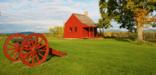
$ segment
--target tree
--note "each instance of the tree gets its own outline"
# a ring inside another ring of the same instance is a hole
[[[156,27],[156,23],[151,23],[152,27]]]
[[[126,28],[131,32],[135,31],[134,22],[130,22],[133,21],[134,21],[134,19],[130,17],[133,17],[133,14],[130,10],[126,9],[123,10],[122,8],[124,8],[122,7],[126,5],[121,5],[124,4],[125,2],[125,0],[121,1],[118,3],[114,0],[100,0],[99,2],[101,17],[103,18],[99,19],[99,24],[101,24],[100,22],[102,21],[103,22],[102,26],[105,28],[107,28],[111,26],[110,23],[111,19],[116,19],[114,20],[121,24],[120,28]],[[119,14],[122,13],[124,14]],[[121,4],[119,3],[123,3]],[[119,10],[121,11],[118,11]]]
[[[108,14],[110,20],[109,20],[110,22],[112,18],[113,19],[116,21],[121,24],[120,28],[126,28],[130,31],[132,32],[135,28],[134,29],[135,24],[137,26],[138,40],[141,41],[143,40],[143,26],[144,22],[143,21],[145,20],[143,20],[149,13],[154,11],[155,9],[156,11],[156,0],[100,0],[99,2],[101,17],[104,18],[103,14]],[[104,19],[103,22],[105,21]]]
[[[101,14],[101,18],[99,20],[97,25],[99,29],[100,28],[100,34],[103,34],[101,32],[105,30],[102,29],[107,28],[111,27],[110,19],[111,20],[106,11],[108,10],[106,9],[101,9],[102,8],[107,8],[107,3],[103,3],[106,1],[104,0],[100,0],[99,4],[101,10],[99,10],[101,11],[99,12],[104,14]]]
[[[156,23],[151,23],[152,27],[156,27]],[[156,15],[153,16],[156,17]]]
[[[64,28],[61,26],[55,26],[57,27],[50,28],[49,31],[52,35],[54,37],[59,38],[63,38]]]

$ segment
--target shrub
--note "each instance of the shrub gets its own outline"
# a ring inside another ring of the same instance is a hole
[[[63,38],[64,30],[65,29],[61,26],[57,26],[55,27],[51,28],[50,27],[49,32],[52,37],[60,38]]]
[[[147,32],[145,33],[144,34],[144,39],[148,41],[156,42],[156,33],[154,32]]]
[[[115,38],[120,39],[127,38],[133,40],[137,38],[137,33],[125,32],[105,32],[101,35],[105,38]],[[149,41],[156,42],[156,33],[154,32],[144,32],[144,40]]]
[[[127,32],[104,32],[103,34],[104,38],[125,38],[129,37],[129,34],[131,33]]]

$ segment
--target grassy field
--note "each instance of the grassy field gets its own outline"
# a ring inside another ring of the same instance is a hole
[[[3,37],[0,40],[0,75],[156,75],[156,44],[152,43],[142,44],[137,43],[133,41],[122,41],[110,39],[102,40],[61,40],[53,39],[49,40],[49,43],[51,47],[64,51],[65,51],[69,54],[68,55],[64,57],[53,57],[49,60],[45,62],[41,65],[33,68],[30,68],[22,64],[21,62],[13,63],[6,59],[4,55],[3,54],[3,50],[2,48],[4,41]]]

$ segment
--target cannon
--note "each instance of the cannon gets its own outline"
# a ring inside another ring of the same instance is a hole
[[[52,49],[54,48],[49,48],[48,41],[43,34],[35,33],[30,34],[26,35],[27,34],[23,34],[15,33],[17,34],[12,34],[7,37],[3,46],[3,52],[6,57],[7,58],[13,62],[22,61],[22,63],[30,67],[33,67],[41,64],[46,61],[47,57],[50,55],[62,57],[66,55],[66,53],[58,50]]]

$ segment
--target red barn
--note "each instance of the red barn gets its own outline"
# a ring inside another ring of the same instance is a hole
[[[94,21],[90,19],[87,15],[77,14],[72,14],[70,18],[69,18],[65,24],[64,31],[64,38],[94,38],[97,32],[96,28],[97,28],[94,22],[92,22]]]

